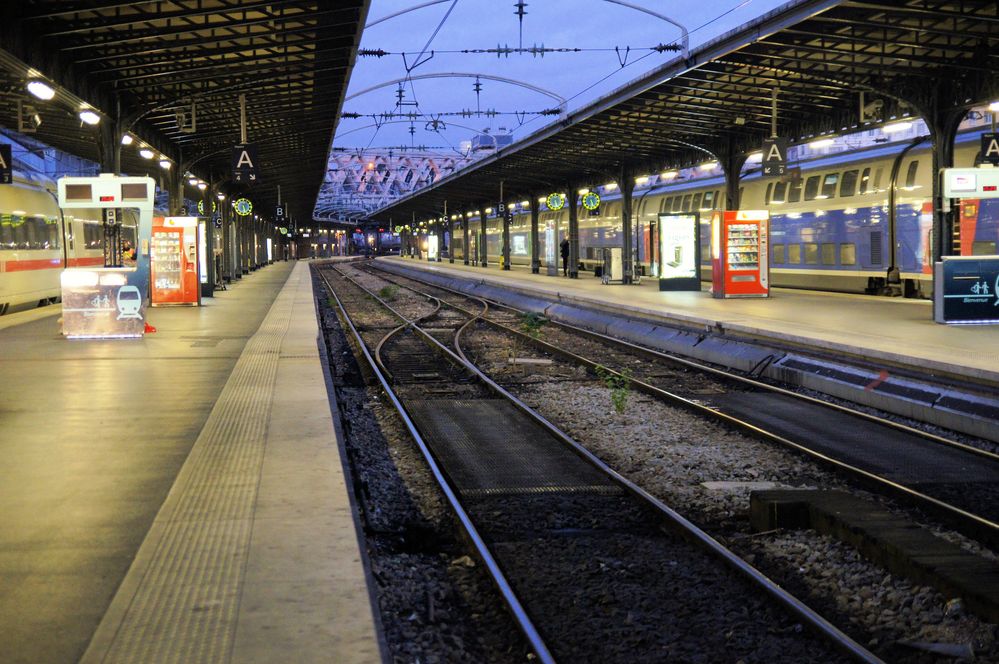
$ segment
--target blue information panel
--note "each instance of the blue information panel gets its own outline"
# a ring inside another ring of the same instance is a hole
[[[934,320],[939,323],[956,324],[999,324],[999,256],[965,256],[961,257],[945,257],[935,265]]]

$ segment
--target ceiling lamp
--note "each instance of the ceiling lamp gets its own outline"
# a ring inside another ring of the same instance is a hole
[[[134,141],[133,137],[128,133],[122,135],[121,141],[121,145],[126,146],[131,145]]]
[[[207,184],[203,182],[199,182],[197,185],[198,188],[203,191],[207,189]]]
[[[52,99],[55,94],[55,90],[45,82],[40,80],[32,80],[27,83],[27,91],[39,99],[47,101]]]
[[[891,134],[906,131],[912,127],[912,122],[907,121],[903,121],[886,125],[881,128],[882,132]]]
[[[147,148],[142,148],[144,149],[140,149],[139,154],[142,158],[147,159],[153,159],[155,155],[153,151]]]
[[[80,111],[78,115],[81,121],[89,125],[98,125],[101,119],[99,115],[95,112],[89,109],[85,109]]]
[[[835,141],[832,137],[827,137],[825,138],[818,139],[809,143],[809,147],[813,149],[819,149],[833,145]]]
[[[716,168],[720,162],[714,161],[709,161],[703,163],[698,166],[699,169],[704,170],[710,170]]]
[[[170,161],[169,160],[164,158],[159,161],[159,164],[161,168],[166,169],[168,170],[171,166],[172,165]]]

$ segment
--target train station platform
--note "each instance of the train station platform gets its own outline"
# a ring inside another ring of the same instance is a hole
[[[644,278],[640,285],[604,284],[591,273],[581,272],[578,280],[544,274],[534,274],[522,266],[504,272],[495,263],[487,267],[465,265],[457,258],[455,263],[433,262],[406,257],[382,257],[378,261],[475,280],[564,303],[577,304],[614,314],[657,320],[741,338],[756,339],[785,348],[838,356],[907,369],[916,375],[931,375],[999,387],[999,326],[951,326],[934,323],[931,301],[774,288],[769,298],[714,299],[706,289],[699,292],[660,292],[656,278]]]
[[[0,324],[0,625],[3,662],[221,662],[328,661],[362,663],[383,661],[370,595],[317,344],[318,327],[307,263],[277,263],[253,272],[199,308],[153,308],[147,317],[158,331],[141,340],[69,341],[60,337],[57,307],[4,317]]]

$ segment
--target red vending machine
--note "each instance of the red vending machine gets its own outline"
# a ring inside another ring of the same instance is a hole
[[[198,247],[198,217],[155,217],[153,221],[151,244],[151,284],[150,297],[152,306],[173,305],[200,306],[200,277]]]
[[[769,297],[768,237],[769,215],[768,211],[743,210],[716,212],[712,219],[712,295],[717,298],[744,297]]]

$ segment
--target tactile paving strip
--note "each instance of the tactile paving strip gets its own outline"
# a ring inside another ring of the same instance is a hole
[[[621,489],[598,470],[584,461],[542,427],[504,400],[442,400],[407,401],[406,406],[417,427],[460,493],[467,495],[529,494],[538,493],[618,493]]]
[[[252,519],[282,338],[288,329],[299,279],[294,272],[259,328],[248,341],[151,530],[158,538],[149,559],[142,561],[140,579],[126,578],[121,590],[133,592],[125,612],[101,661],[120,663],[212,663],[229,661],[235,632],[240,587],[249,551]]]

